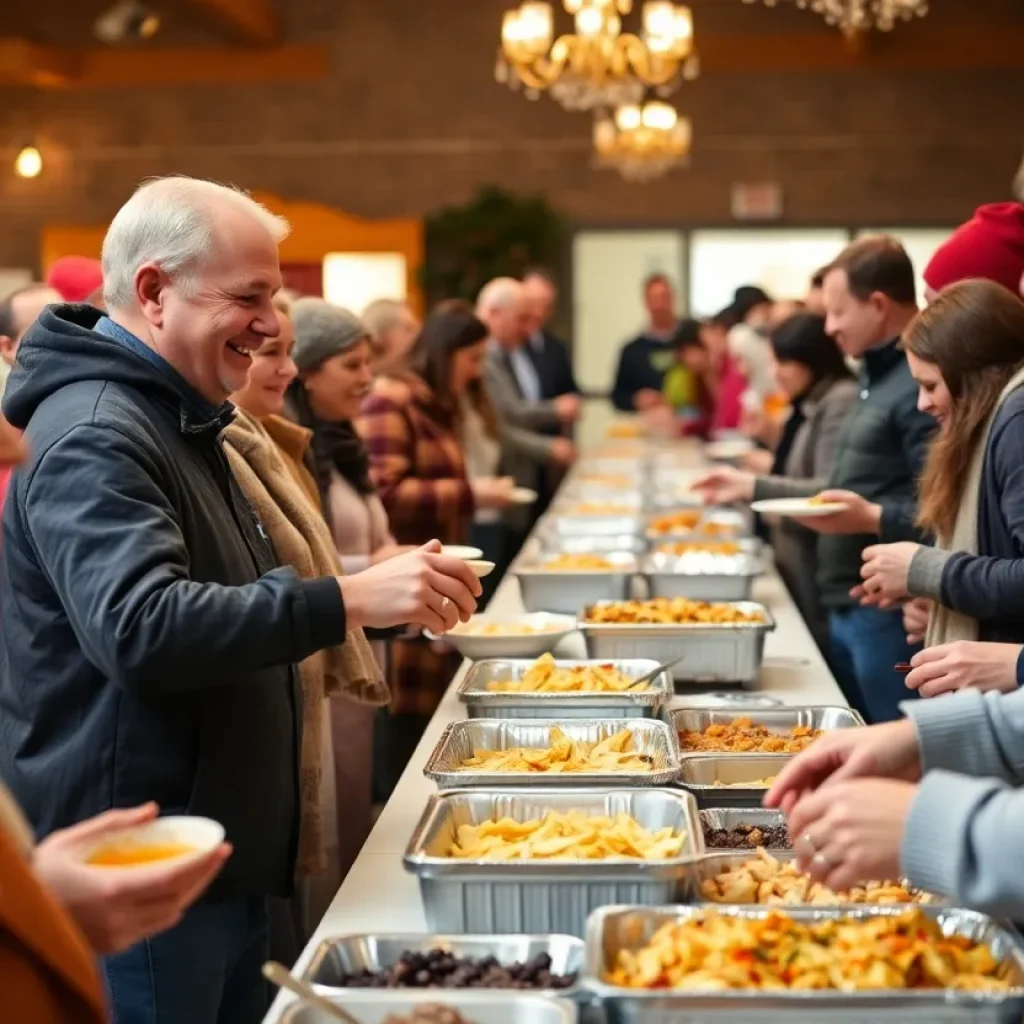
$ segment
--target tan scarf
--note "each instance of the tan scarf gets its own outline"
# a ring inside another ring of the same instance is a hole
[[[341,575],[340,563],[326,522],[301,489],[285,458],[262,424],[241,409],[224,433],[225,451],[237,482],[252,505],[269,536],[280,564],[292,565],[303,579]],[[390,696],[363,630],[350,631],[343,645],[319,651],[298,665],[304,700],[300,769],[300,830],[297,870],[303,877],[324,872],[328,865],[320,796],[323,768],[326,697],[338,692],[362,703],[378,706],[387,704]]]
[[[1024,384],[1024,366],[1016,372],[1003,389],[987,421],[982,435],[973,453],[957,513],[951,537],[938,537],[936,545],[939,549],[976,555],[978,551],[978,515],[984,463],[993,424],[1001,407],[1008,397]],[[946,607],[936,601],[932,604],[924,645],[930,647],[961,640],[976,641],[979,635],[979,625],[976,619]]]

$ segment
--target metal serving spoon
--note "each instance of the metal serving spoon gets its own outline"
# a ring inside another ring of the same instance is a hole
[[[329,1015],[345,1024],[361,1024],[361,1022],[341,1007],[320,995],[307,983],[295,977],[281,963],[270,961],[263,965],[262,972],[265,978],[274,984],[293,993],[303,1001]]]

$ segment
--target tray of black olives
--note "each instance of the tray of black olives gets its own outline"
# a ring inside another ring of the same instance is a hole
[[[584,941],[567,935],[446,936],[432,935],[359,935],[332,937],[321,943],[303,978],[322,990],[365,989],[450,989],[517,990],[571,997],[578,990],[585,956]]]

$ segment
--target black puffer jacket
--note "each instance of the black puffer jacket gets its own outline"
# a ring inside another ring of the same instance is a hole
[[[276,561],[261,526],[228,470],[218,437],[231,409],[211,410],[168,368],[123,340],[94,331],[99,314],[87,306],[50,307],[23,339],[4,399],[4,414],[25,431],[32,459],[13,476],[4,512],[0,565],[0,773],[41,835],[112,807],[157,800],[165,813],[205,814],[222,822],[235,851],[211,896],[253,896],[290,891],[297,835],[297,779],[301,699],[293,664],[316,650],[343,641],[346,626],[340,592],[335,580],[301,581],[291,568],[273,568]]]

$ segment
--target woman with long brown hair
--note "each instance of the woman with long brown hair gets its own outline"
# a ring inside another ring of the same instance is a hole
[[[409,359],[409,371],[377,379],[356,423],[369,453],[370,474],[389,517],[392,532],[399,544],[419,544],[435,537],[448,544],[465,544],[476,509],[504,507],[508,500],[508,482],[494,476],[469,477],[462,441],[463,404],[474,392],[482,375],[487,327],[462,305],[444,304],[427,317]],[[403,770],[458,665],[458,658],[422,637],[394,641],[389,674],[392,694],[389,729],[389,770],[394,779]]]
[[[955,642],[985,641],[1007,643],[1006,656],[1016,665],[1024,635],[1024,304],[1017,296],[992,281],[968,280],[945,289],[908,327],[902,340],[911,370],[920,390],[919,408],[937,418],[941,427],[930,448],[920,482],[919,523],[938,538],[935,549],[907,542],[867,548],[862,572],[867,599],[878,603],[920,596],[935,601],[926,636],[926,647]],[[909,682],[925,696],[932,696],[957,686],[921,672]],[[1016,687],[1016,672],[1009,685],[996,685],[1007,689]]]

